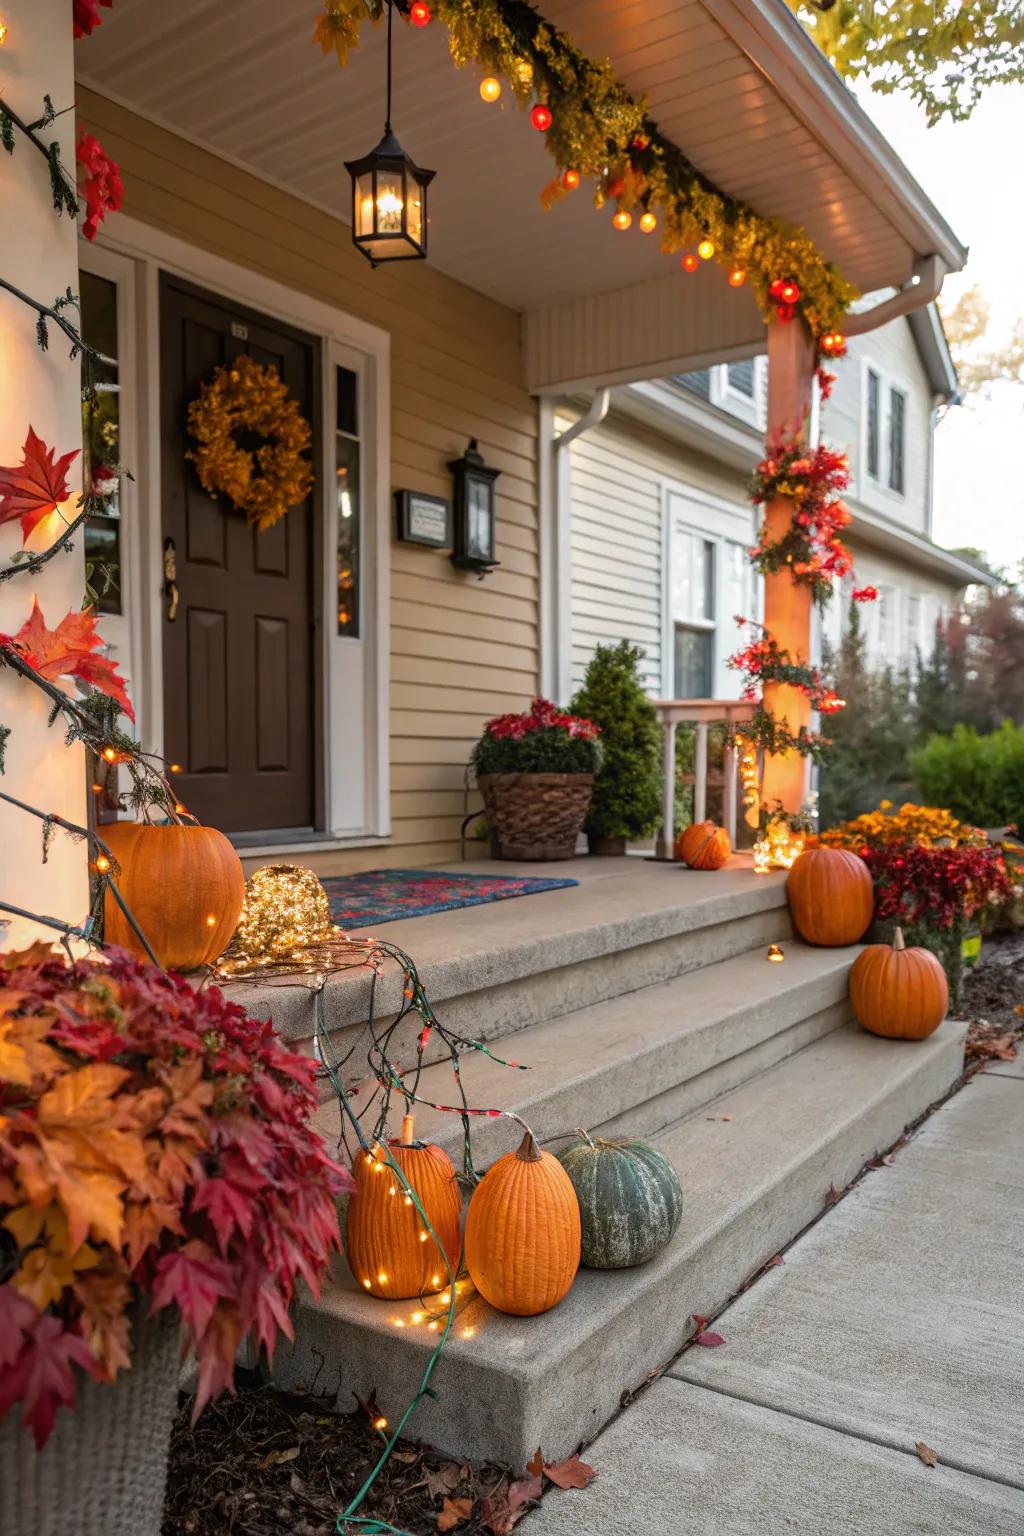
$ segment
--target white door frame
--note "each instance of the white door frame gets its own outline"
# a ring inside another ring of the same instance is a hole
[[[323,612],[325,830],[314,839],[242,849],[247,856],[365,845],[386,839],[390,833],[389,785],[390,499],[390,337],[387,332],[341,310],[133,218],[119,214],[113,235],[102,234],[95,247],[80,243],[80,266],[120,281],[125,319],[122,408],[123,458],[137,476],[121,537],[127,570],[125,613],[128,633],[109,636],[131,661],[140,732],[147,747],[161,753],[163,728],[161,442],[159,358],[159,276],[164,270],[308,333],[321,341],[322,456],[319,490],[325,560],[320,595]],[[350,367],[359,360],[364,531],[361,638],[340,637],[333,632],[335,509],[332,497],[336,364]]]

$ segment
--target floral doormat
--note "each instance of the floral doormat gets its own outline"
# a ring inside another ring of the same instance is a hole
[[[346,930],[376,925],[400,919],[471,906],[577,885],[578,881],[566,878],[542,878],[450,873],[415,869],[387,869],[367,872],[350,876],[325,877],[322,882],[328,895],[333,921]]]

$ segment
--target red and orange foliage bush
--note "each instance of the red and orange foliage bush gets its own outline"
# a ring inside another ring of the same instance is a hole
[[[316,1292],[320,1273],[340,1238],[334,1197],[352,1182],[308,1126],[316,1104],[313,1063],[279,1046],[268,1023],[253,1022],[214,987],[200,991],[115,949],[102,960],[67,963],[42,945],[0,957],[0,1420],[19,1402],[23,1422],[44,1445],[59,1405],[74,1406],[77,1367],[107,1382],[131,1364],[132,1320],[141,1297],[151,1313],[175,1307],[198,1357],[197,1413],[217,1392],[232,1387],[236,1350],[249,1334],[271,1356],[278,1331],[291,1335],[288,1309],[299,1276]]]

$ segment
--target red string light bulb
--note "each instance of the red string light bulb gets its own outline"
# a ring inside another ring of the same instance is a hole
[[[581,178],[578,170],[571,168],[564,170],[562,178],[563,186],[569,191],[575,190],[579,187]]]
[[[551,126],[554,117],[549,107],[543,103],[536,103],[530,112],[530,119],[533,127],[540,132],[546,132]]]
[[[681,267],[688,273],[692,274],[698,269],[699,263],[697,256],[692,252],[686,252],[681,258]]]
[[[418,28],[426,27],[432,19],[429,7],[424,0],[414,0],[414,3],[410,6],[409,17],[411,23]]]
[[[728,277],[729,284],[736,289],[743,286],[746,281],[746,273],[744,269],[736,267],[730,270]]]

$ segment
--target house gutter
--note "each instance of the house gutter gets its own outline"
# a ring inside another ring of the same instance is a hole
[[[572,629],[571,594],[571,457],[568,450],[574,442],[605,420],[611,402],[611,386],[597,387],[584,414],[561,434],[554,434],[554,404],[548,399],[541,399],[541,466],[540,495],[542,528],[547,528],[542,547],[542,599],[541,692],[559,702],[567,704],[572,684],[571,661]]]

